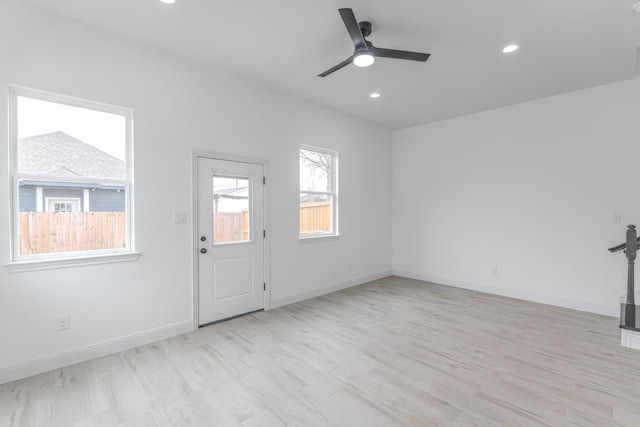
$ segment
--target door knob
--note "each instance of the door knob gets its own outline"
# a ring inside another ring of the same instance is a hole
[[[200,252],[203,254],[207,253],[207,249],[205,248],[201,248]]]
[[[200,240],[204,242],[205,240],[206,242],[206,237],[205,236],[201,236]]]

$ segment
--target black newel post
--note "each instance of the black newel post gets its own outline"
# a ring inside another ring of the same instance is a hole
[[[634,263],[636,258],[637,246],[637,234],[635,225],[629,225],[626,234],[626,240],[625,251],[628,262],[628,278],[627,301],[624,305],[624,325],[635,327],[636,319],[636,310],[634,294],[635,294],[634,275]]]
[[[628,305],[635,305],[634,298],[635,289],[634,282],[634,262],[636,258],[637,246],[637,234],[636,229],[634,225],[629,225],[626,234],[626,244],[625,251],[628,262],[628,279],[627,302]]]

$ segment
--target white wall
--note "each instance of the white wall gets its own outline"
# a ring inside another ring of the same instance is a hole
[[[626,224],[640,224],[640,79],[604,86],[395,132],[393,147],[393,269],[396,274],[611,315],[618,314],[618,296],[626,291],[626,260],[621,253],[611,254],[605,249],[624,240]],[[622,212],[622,224],[612,224],[612,214]]]
[[[269,91],[245,81],[171,55],[48,14],[14,0],[0,1],[0,98],[7,95],[9,83],[131,108],[134,112],[136,241],[142,257],[136,262],[18,273],[10,273],[1,265],[9,262],[9,184],[0,185],[0,281],[0,382],[192,329],[192,267],[191,225],[172,225],[172,212],[186,212],[191,219],[191,150],[196,149],[268,159],[271,170],[271,228],[270,232],[272,305],[276,306],[390,274],[391,268],[391,195],[391,132],[308,103]],[[316,145],[340,152],[340,239],[327,242],[299,243],[297,229],[298,187],[297,188],[298,144]],[[7,101],[0,103],[0,176],[7,180]],[[71,315],[71,330],[56,332],[55,316],[66,313]]]

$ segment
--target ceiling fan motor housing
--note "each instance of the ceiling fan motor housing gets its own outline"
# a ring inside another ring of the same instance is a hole
[[[371,22],[367,21],[360,21],[358,25],[363,37],[367,37],[371,34],[372,26]]]

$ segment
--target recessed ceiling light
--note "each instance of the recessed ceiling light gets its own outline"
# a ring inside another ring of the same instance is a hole
[[[514,44],[506,46],[503,50],[502,49],[503,53],[511,53],[517,50],[518,49],[518,45],[517,45]]]
[[[381,94],[377,92],[374,92],[370,94],[370,97],[373,98],[378,98],[382,95]]]
[[[162,2],[166,4],[174,4],[176,0],[159,0]]]

